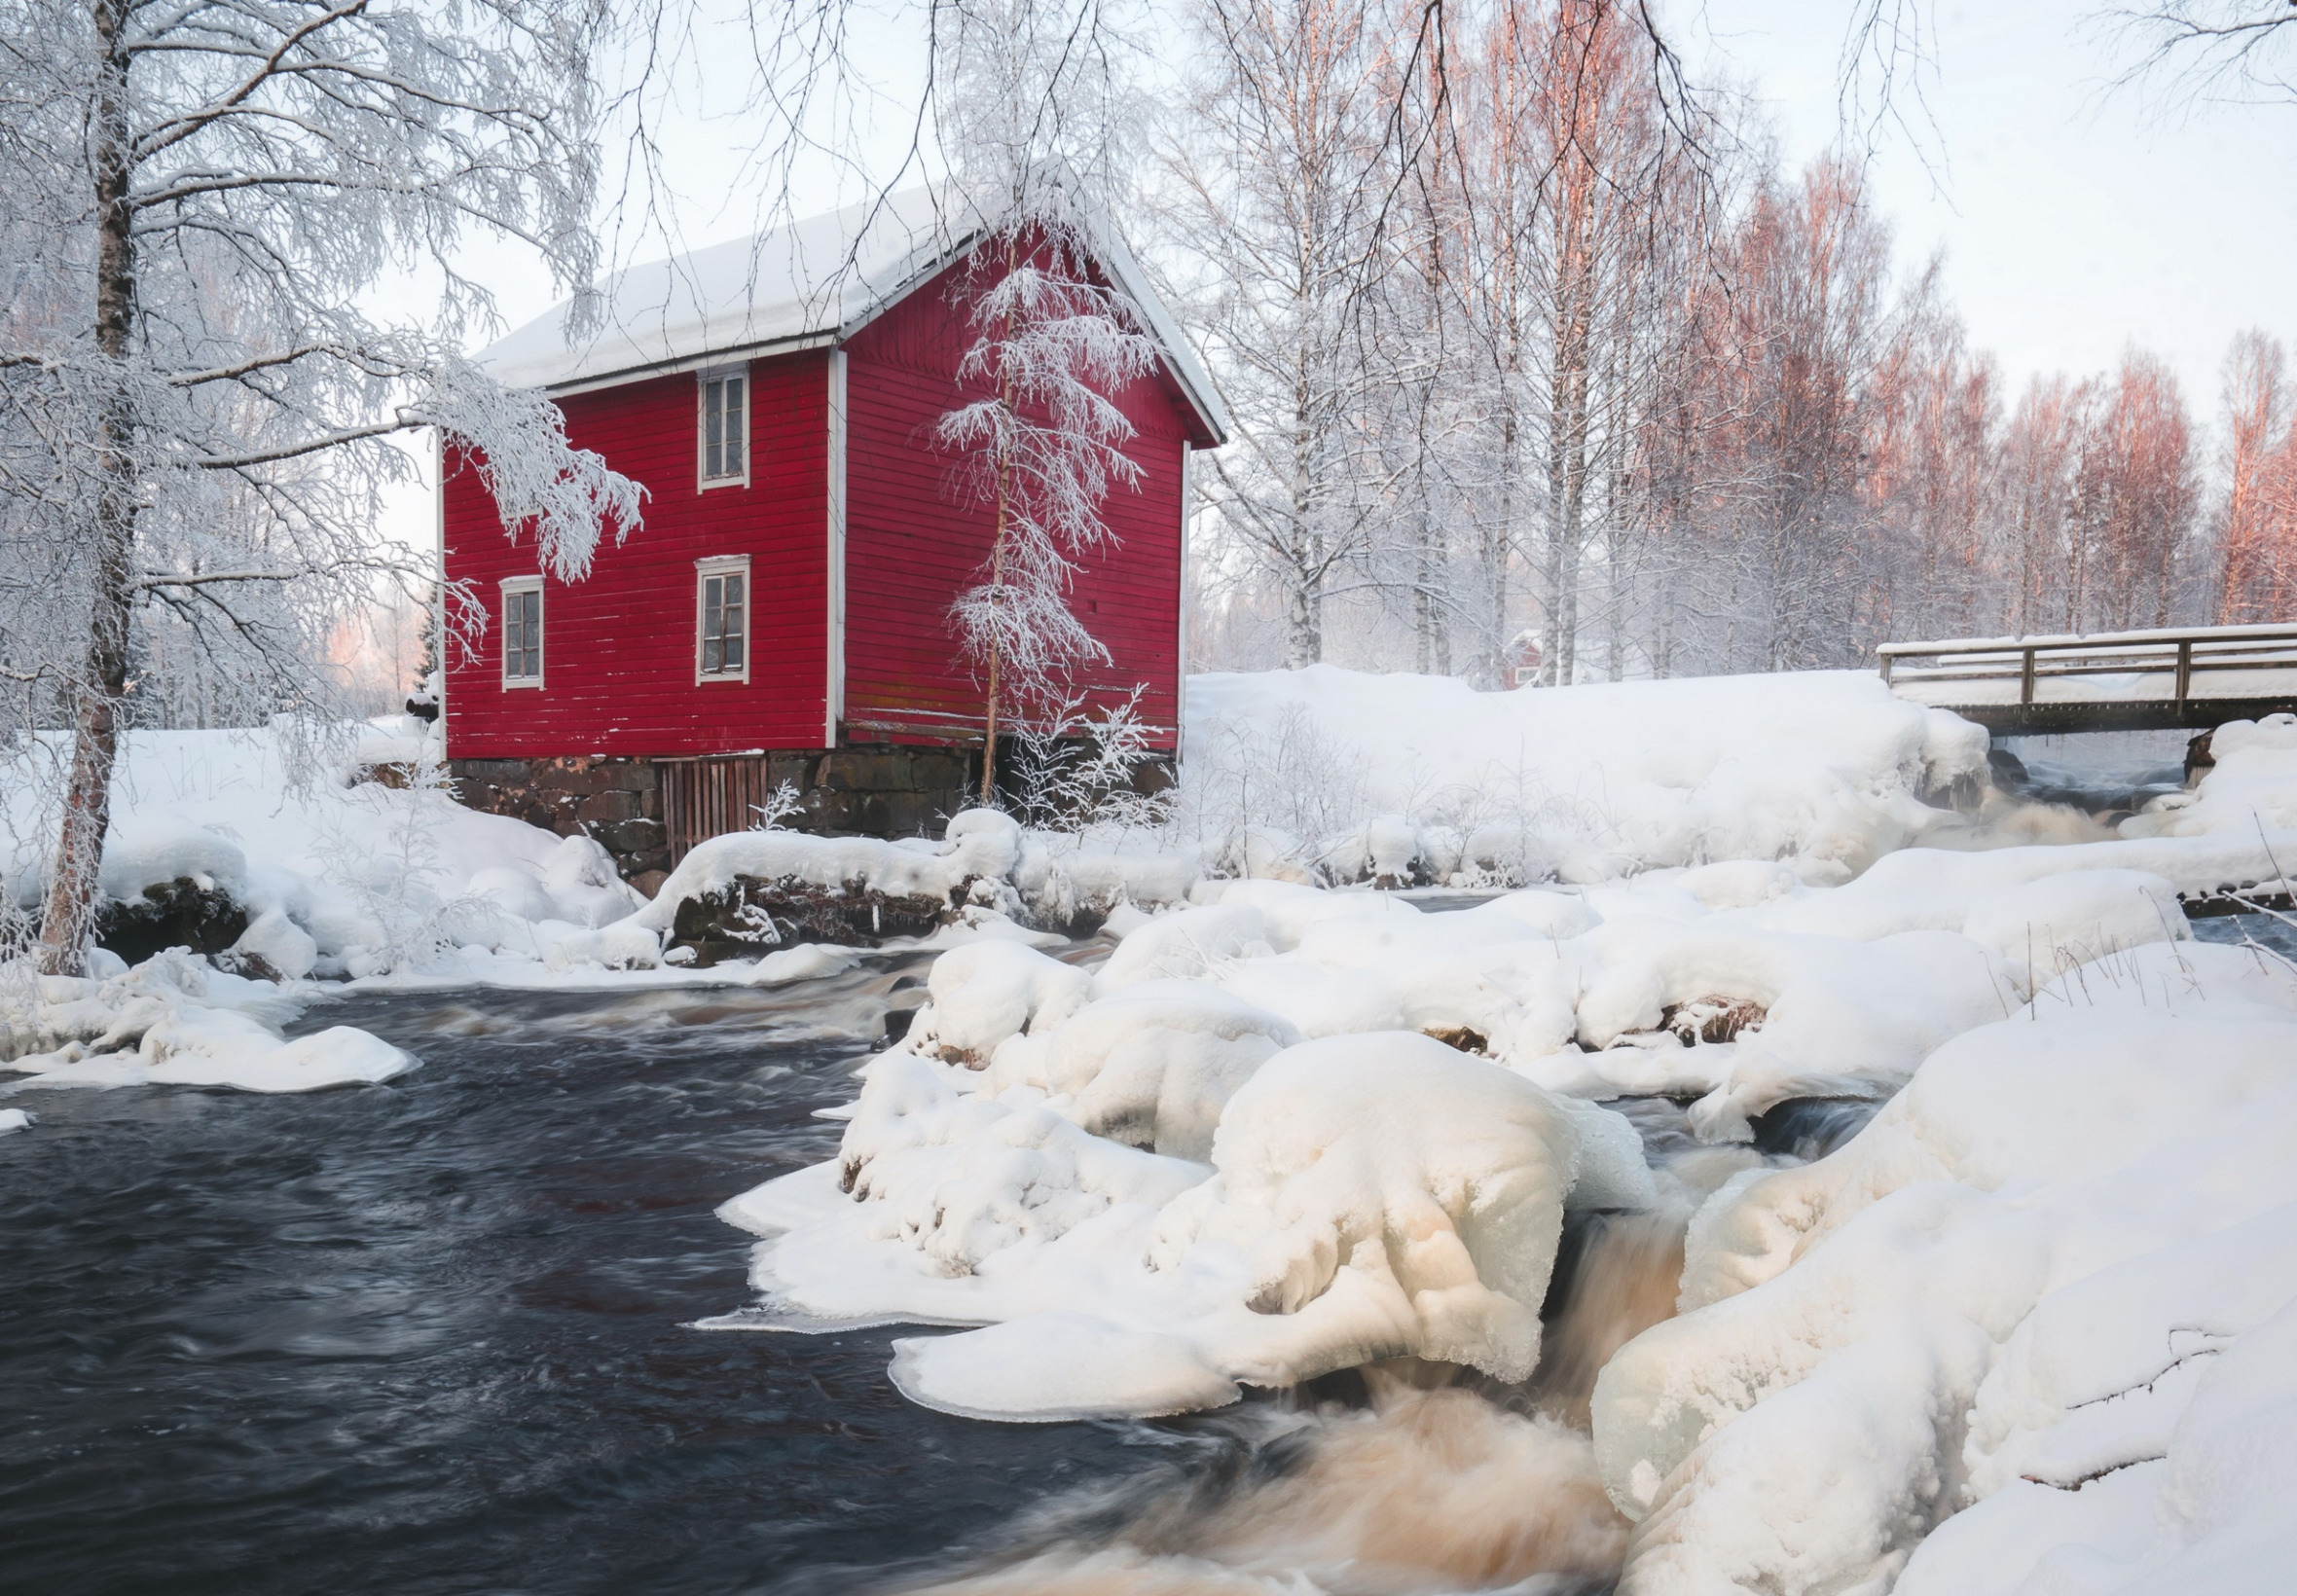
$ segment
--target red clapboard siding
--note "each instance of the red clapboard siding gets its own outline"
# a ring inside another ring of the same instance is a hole
[[[511,543],[475,470],[449,449],[444,495],[445,562],[450,581],[470,582],[490,608],[491,628],[477,659],[449,648],[448,749],[455,758],[543,757],[582,754],[671,755],[824,745],[828,665],[827,538],[828,355],[810,351],[751,363],[751,486],[697,490],[697,378],[691,373],[645,380],[561,400],[570,440],[649,488],[643,525],[621,546],[603,545],[585,582],[544,581],[544,687],[506,689],[500,684],[498,581],[538,570],[530,537]],[[737,553],[751,557],[750,679],[746,683],[695,681],[695,561]]]
[[[973,582],[990,552],[995,519],[985,506],[960,501],[954,458],[934,448],[931,428],[961,398],[955,374],[969,335],[952,287],[963,269],[955,266],[891,308],[849,340],[844,717],[855,742],[886,737],[886,727],[950,726],[978,739],[984,719],[983,694],[960,657],[946,615],[958,593]],[[1104,509],[1118,545],[1087,558],[1072,596],[1073,610],[1113,657],[1084,682],[1100,703],[1144,681],[1143,718],[1167,731],[1178,723],[1183,443],[1197,426],[1177,385],[1162,372],[1117,396],[1139,433],[1127,452],[1144,469],[1138,490],[1115,489]]]

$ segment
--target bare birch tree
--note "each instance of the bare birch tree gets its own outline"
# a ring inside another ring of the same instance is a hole
[[[1365,452],[1362,422],[1392,378],[1367,355],[1367,320],[1380,277],[1394,170],[1377,62],[1384,40],[1368,0],[1210,0],[1197,15],[1204,60],[1181,129],[1166,145],[1169,253],[1183,262],[1174,296],[1192,312],[1235,422],[1235,440],[1211,462],[1221,525],[1274,585],[1284,616],[1286,665],[1304,666],[1324,657],[1325,606],[1368,554],[1380,503],[1380,468]]]
[[[121,733],[131,716],[138,631],[164,616],[182,646],[228,664],[275,708],[324,707],[313,643],[328,610],[380,576],[419,582],[426,575],[370,539],[377,488],[408,468],[390,435],[439,426],[484,451],[484,472],[514,536],[532,536],[546,569],[580,576],[604,529],[637,525],[638,489],[566,443],[555,406],[499,389],[459,355],[463,336],[491,308],[456,267],[456,247],[475,231],[525,243],[563,283],[589,280],[595,74],[603,14],[576,0],[500,0],[455,8],[415,0],[210,0],[194,8],[97,0],[84,7],[8,0],[0,6],[0,161],[11,173],[4,212],[11,249],[0,332],[0,525],[11,732],[26,758],[33,729],[60,712],[71,732],[39,938],[43,970],[76,971],[93,910]],[[419,264],[439,280],[439,311],[422,326],[379,322],[356,308],[363,290]]]

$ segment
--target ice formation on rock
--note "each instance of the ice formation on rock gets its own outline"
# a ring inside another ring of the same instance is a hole
[[[287,990],[215,969],[203,960],[173,949],[137,966],[103,978],[42,976],[23,987],[0,987],[0,1068],[24,1074],[43,1085],[115,1086],[152,1084],[221,1086],[265,1093],[301,1092],[340,1085],[383,1081],[415,1067],[415,1058],[365,1032],[341,1025],[287,1041],[279,1028],[306,1007],[313,989]]]
[[[2066,1491],[2154,1456],[2174,1416],[2175,1381],[2137,1393],[2297,1295],[2285,1222],[2297,1182],[2297,1013],[2235,998],[2222,1016],[2128,1008],[2027,1014],[1977,1030],[1939,1049],[1865,1132],[1831,1157],[1804,1168],[1740,1176],[1721,1190],[1692,1227],[1679,1316],[1629,1343],[1601,1374],[1593,1405],[1597,1455],[1614,1501],[1638,1521],[1622,1591],[1881,1589],[1942,1520],[2025,1479]]]

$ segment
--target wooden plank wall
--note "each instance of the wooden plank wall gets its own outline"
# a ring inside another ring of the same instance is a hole
[[[751,363],[751,484],[697,490],[696,376],[688,372],[564,399],[569,439],[647,485],[644,526],[620,546],[602,546],[587,581],[545,581],[545,686],[507,690],[499,684],[497,582],[538,569],[531,537],[510,542],[473,463],[449,451],[443,513],[449,578],[472,582],[489,607],[492,627],[475,659],[450,648],[447,732],[451,755],[466,759],[586,754],[669,755],[823,745],[826,714],[828,356],[814,350]],[[750,680],[747,682],[695,682],[695,560],[733,553],[751,556]]]
[[[946,617],[951,602],[972,581],[990,553],[995,521],[986,506],[964,501],[955,459],[932,445],[932,427],[963,396],[954,377],[967,340],[959,268],[953,268],[859,331],[848,344],[847,597],[845,714],[850,742],[878,741],[899,727],[923,735],[981,735],[983,695],[960,658]],[[1077,617],[1112,651],[1112,663],[1089,677],[1102,698],[1123,696],[1136,681],[1149,684],[1142,707],[1151,723],[1169,728],[1178,724],[1183,442],[1197,425],[1178,388],[1161,372],[1119,396],[1139,434],[1129,452],[1145,470],[1139,491],[1115,490],[1106,511],[1119,546],[1087,562],[1072,598]]]
[[[673,869],[696,844],[709,838],[750,829],[773,787],[765,757],[737,757],[663,760],[658,765]]]

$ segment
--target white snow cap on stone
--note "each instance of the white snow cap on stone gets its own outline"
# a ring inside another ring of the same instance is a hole
[[[214,969],[201,959],[173,948],[124,973],[104,978],[40,977],[26,1004],[19,994],[0,1005],[0,1068],[32,1075],[40,1084],[104,1086],[165,1084],[228,1087],[261,1093],[289,1093],[385,1080],[416,1067],[417,1059],[364,1031],[340,1026],[286,1041],[279,1027],[304,1007],[316,989],[286,990]]]
[[[1716,1194],[1692,1229],[1679,1316],[1622,1348],[1595,1388],[1595,1437],[1607,1488],[1638,1527],[1622,1590],[1878,1588],[1905,1568],[1901,1591],[1971,1588],[1918,1583],[1907,1561],[1936,1520],[2032,1475],[2065,1492],[2158,1451],[2185,1396],[2176,1388],[2142,1390],[2205,1347],[2221,1347],[2297,1290],[2297,1255],[2281,1244],[2297,1190],[2297,1011],[2264,1019],[2243,999],[2227,1019],[2115,1010],[2015,1019],[1980,1029],[1943,1047],[1864,1132],[1831,1157],[1805,1168],[1741,1175]],[[2267,1231],[2222,1245],[2213,1268],[2193,1249],[2252,1218]],[[2169,1325],[2159,1338],[2141,1330],[2147,1315]],[[2100,1273],[2150,1257],[2122,1278]]]

